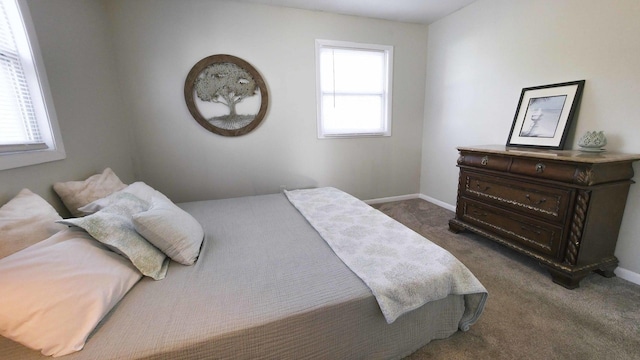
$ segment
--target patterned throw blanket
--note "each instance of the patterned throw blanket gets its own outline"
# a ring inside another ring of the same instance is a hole
[[[447,251],[391,218],[354,197],[337,189],[328,187],[312,189],[284,191],[289,200],[319,233],[343,262],[371,289],[388,323],[394,322],[398,317],[431,301],[442,299],[451,294],[464,295],[465,303],[465,312],[459,324],[461,330],[466,331],[478,318],[482,312],[488,295],[486,289],[460,261]]]

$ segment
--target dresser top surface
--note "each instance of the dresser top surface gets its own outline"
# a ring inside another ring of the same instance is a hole
[[[635,161],[640,160],[640,154],[632,154],[606,151],[598,152],[589,152],[578,150],[552,150],[529,148],[523,148],[509,147],[502,145],[482,145],[478,146],[463,146],[456,148],[460,151],[490,153],[512,156],[529,157],[565,161],[591,163],[604,163],[622,161]]]

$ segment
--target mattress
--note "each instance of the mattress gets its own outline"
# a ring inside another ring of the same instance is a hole
[[[166,279],[157,281],[144,277],[103,320],[89,338],[83,350],[62,358],[71,360],[84,359],[243,359],[268,358],[291,359],[320,358],[363,359],[392,359],[406,356],[434,339],[446,338],[456,332],[464,310],[464,298],[457,294],[429,303],[400,317],[391,324],[387,323],[371,291],[333,252],[327,244],[282,194],[182,203],[178,205],[191,214],[203,225],[205,236],[199,259],[193,267],[171,262]],[[39,359],[45,356],[0,336],[0,353],[3,359]]]

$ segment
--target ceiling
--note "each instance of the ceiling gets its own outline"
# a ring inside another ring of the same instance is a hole
[[[476,1],[477,0],[235,0],[244,2],[311,10],[391,20],[396,21],[429,24],[434,22]]]

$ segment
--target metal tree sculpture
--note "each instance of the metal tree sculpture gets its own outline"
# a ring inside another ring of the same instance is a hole
[[[215,63],[204,69],[200,75],[195,81],[195,88],[196,94],[200,100],[210,102],[223,104],[229,108],[229,113],[228,120],[233,121],[237,116],[236,105],[247,97],[255,95],[258,89],[256,82],[249,72],[233,63]]]
[[[197,62],[190,70],[185,80],[184,93],[185,100],[190,113],[201,126],[210,131],[223,136],[240,136],[248,133],[257,127],[265,117],[268,106],[268,89],[260,73],[249,63],[235,56],[224,54],[219,54],[206,57]],[[229,109],[229,114],[222,114],[209,107],[203,109],[213,110],[214,115],[205,116],[199,108],[196,99],[213,104],[217,103],[223,105]],[[247,102],[246,106],[240,107],[236,111],[236,106],[246,98],[255,96],[260,104],[257,113],[243,114],[237,114],[244,109],[251,109],[255,104],[254,98]]]

